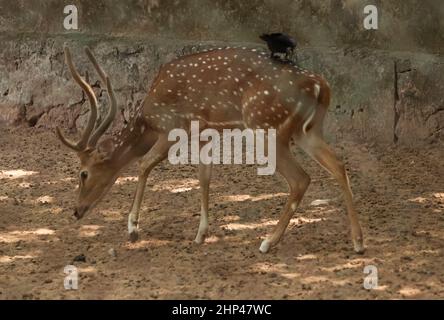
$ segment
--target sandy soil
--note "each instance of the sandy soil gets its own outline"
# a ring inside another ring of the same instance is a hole
[[[347,164],[366,240],[367,252],[363,255],[354,255],[349,237],[345,211],[336,183],[314,163],[302,154],[298,155],[303,166],[312,177],[312,183],[282,242],[265,255],[258,251],[261,239],[272,230],[286,197],[287,187],[280,176],[258,177],[253,166],[216,166],[212,183],[210,205],[210,236],[201,247],[193,243],[199,220],[199,195],[196,166],[178,167],[165,163],[156,168],[149,179],[141,214],[140,242],[132,244],[127,241],[126,226],[127,214],[135,187],[135,167],[127,171],[96,210],[77,223],[72,216],[78,163],[75,155],[61,146],[52,133],[30,129],[0,129],[0,299],[174,299],[178,298],[243,299],[329,299],[444,298],[443,246],[444,242],[444,150],[442,145],[434,144],[415,150],[398,147],[371,146],[348,141],[333,146]],[[65,290],[63,268],[73,263],[80,271],[79,290]],[[378,269],[379,280],[377,289],[367,290],[363,287],[365,265],[375,265]],[[79,254],[85,254],[86,262],[72,261]]]

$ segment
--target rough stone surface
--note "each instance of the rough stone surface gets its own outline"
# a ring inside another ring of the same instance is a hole
[[[79,31],[67,31],[63,29],[63,4],[57,1],[9,2],[0,0],[0,38],[2,42],[0,53],[0,123],[18,125],[22,124],[52,129],[58,124],[72,132],[82,127],[88,117],[88,104],[83,93],[72,80],[63,60],[62,46],[66,42],[72,49],[75,63],[83,75],[87,75],[98,96],[102,115],[106,110],[106,95],[82,49],[86,45],[90,46],[113,81],[121,111],[127,116],[143,100],[148,88],[160,65],[177,57],[213,45],[243,44],[254,47],[264,45],[256,38],[261,32],[281,30],[294,35],[300,44],[297,61],[304,67],[324,75],[332,86],[333,98],[326,124],[326,135],[333,140],[347,136],[361,139],[408,144],[442,139],[444,98],[443,91],[444,58],[442,54],[444,29],[439,19],[444,9],[440,1],[423,1],[420,6],[416,1],[376,1],[380,14],[380,29],[376,32],[362,29],[362,11],[365,1],[274,1],[258,0],[245,2],[231,1],[201,1],[198,6],[192,2],[164,1],[95,1],[93,6],[89,1],[74,1],[79,9]],[[114,129],[123,124],[122,113],[118,113]]]
[[[444,64],[443,60],[433,62],[427,57],[422,57],[413,63],[409,59],[397,63],[397,87],[394,112],[395,119],[394,132],[394,140],[405,144],[413,143],[415,138],[419,141],[428,140],[434,141],[436,138],[443,137],[444,121],[444,85],[443,80]],[[409,67],[402,67],[407,63]]]
[[[16,34],[21,33],[62,34],[67,33],[63,26],[63,7],[68,4],[74,4],[78,7],[79,30],[70,32],[78,34],[149,36],[163,38],[202,41],[214,40],[242,42],[259,42],[258,33],[273,31],[283,31],[294,35],[301,45],[316,46],[340,46],[355,45],[388,50],[421,51],[431,53],[444,52],[444,25],[441,20],[444,15],[444,7],[441,0],[330,0],[326,1],[312,0],[210,0],[188,1],[166,0],[75,0],[68,2],[53,0],[14,1],[0,0],[1,15],[0,24],[0,32]],[[379,15],[379,28],[377,32],[365,30],[363,26],[364,7],[370,4],[377,6]]]

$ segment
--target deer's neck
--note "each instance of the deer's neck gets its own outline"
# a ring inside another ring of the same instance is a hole
[[[146,123],[142,117],[137,117],[130,120],[128,124],[126,124],[113,140],[115,148],[112,157],[117,168],[121,170],[147,153],[157,140],[157,134],[149,129]]]

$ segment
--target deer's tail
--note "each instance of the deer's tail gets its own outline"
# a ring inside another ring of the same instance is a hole
[[[330,103],[331,91],[329,85],[325,80],[314,85],[314,92],[316,99],[316,104],[311,113],[308,117],[304,122],[302,126],[302,130],[304,134],[307,134],[309,131],[316,130],[322,133],[322,126],[328,107]]]

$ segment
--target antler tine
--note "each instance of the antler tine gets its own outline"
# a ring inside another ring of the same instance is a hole
[[[105,119],[93,134],[89,140],[88,145],[93,147],[108,128],[114,119],[116,115],[117,109],[117,102],[115,96],[114,90],[108,77],[105,78],[107,89],[108,94],[111,104],[110,102],[110,107],[107,115]]]
[[[97,118],[97,100],[93,90],[90,85],[83,80],[79,74],[74,66],[69,48],[65,46],[64,49],[65,59],[67,64],[74,79],[84,91],[88,97],[89,102],[91,111],[86,128],[85,129],[80,140],[76,143],[74,143],[65,138],[59,127],[56,128],[57,134],[62,142],[67,146],[76,151],[80,151],[85,150],[89,138],[94,128],[95,123]]]
[[[85,47],[84,49],[89,59],[92,63],[100,77],[103,82],[106,83],[106,80],[107,76],[103,69],[101,68],[93,54],[89,47]]]
[[[63,134],[61,130],[57,125],[56,128],[56,133],[59,138],[63,144],[72,149],[76,151],[81,151],[81,150],[77,144],[73,142],[72,142],[66,138]]]
[[[110,108],[106,117],[100,125],[94,132],[90,138],[88,142],[88,146],[94,147],[100,138],[108,128],[114,119],[116,115],[117,109],[117,103],[113,89],[110,81],[108,77],[98,63],[91,50],[87,47],[85,47],[85,51],[87,55],[100,77],[102,81],[106,84],[107,88],[107,92],[111,103]]]

